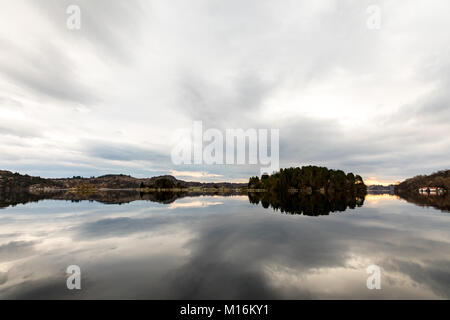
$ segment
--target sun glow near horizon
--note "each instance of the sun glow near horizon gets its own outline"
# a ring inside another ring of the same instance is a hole
[[[391,185],[395,185],[399,184],[399,181],[394,180],[380,179],[376,177],[370,177],[366,178],[363,178],[364,183],[367,185],[380,185],[387,186],[393,184]]]

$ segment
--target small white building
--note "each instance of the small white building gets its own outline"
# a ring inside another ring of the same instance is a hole
[[[419,193],[425,193],[440,194],[444,192],[444,190],[443,188],[435,187],[422,187],[420,188],[419,189]]]

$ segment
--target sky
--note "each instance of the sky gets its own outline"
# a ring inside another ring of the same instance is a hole
[[[0,0],[0,169],[45,177],[92,176],[115,173],[129,174],[140,178],[170,173],[181,179],[201,181],[244,181],[260,172],[259,165],[175,165],[171,159],[175,131],[192,127],[193,121],[202,121],[204,129],[279,129],[280,167],[318,165],[360,174],[367,183],[392,183],[413,176],[450,168],[450,19],[450,3],[444,0],[378,1],[358,1],[192,0],[188,1],[86,0]],[[66,8],[76,4],[80,9],[80,29],[68,29]]]

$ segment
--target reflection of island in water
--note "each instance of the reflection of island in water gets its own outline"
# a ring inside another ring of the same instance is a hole
[[[113,191],[105,191],[90,193],[79,193],[67,191],[62,191],[38,194],[25,192],[21,193],[13,192],[0,194],[0,208],[5,208],[11,206],[44,200],[62,200],[74,202],[87,201],[94,201],[106,204],[123,204],[141,200],[161,203],[164,204],[170,204],[179,199],[187,197],[210,196],[218,195],[222,196],[247,195],[247,193],[233,191],[227,192],[158,192],[144,193],[136,191],[126,190],[117,190]],[[248,193],[250,203],[257,204],[261,203],[264,208],[271,207],[282,212],[294,214],[315,215],[327,215],[331,212],[344,211],[348,208],[352,209],[358,206],[362,206],[364,202],[364,196],[356,196],[351,194],[339,193],[332,196],[319,193],[315,193],[307,195],[299,193],[278,195],[274,193]]]
[[[88,200],[109,204],[121,204],[139,200],[144,200],[168,204],[173,202],[182,197],[192,197],[204,195],[248,195],[251,203],[261,203],[266,208],[270,206],[277,210],[294,214],[317,215],[325,215],[335,211],[343,211],[363,204],[366,187],[360,175],[316,166],[302,166],[283,169],[270,175],[265,174],[260,177],[251,177],[248,184],[224,183],[199,183],[182,181],[170,176],[163,176],[146,179],[137,179],[129,176],[119,175],[110,175],[88,178],[76,177],[64,179],[46,179],[24,175],[7,171],[0,171],[0,207],[6,207],[21,203],[46,199],[76,201]]]
[[[61,191],[46,193],[14,192],[0,192],[0,209],[12,206],[45,200],[62,200],[74,202],[87,201],[94,201],[105,204],[123,204],[130,203],[134,201],[148,201],[166,204],[170,204],[179,199],[187,197],[210,196],[218,195],[223,196],[244,195],[248,195],[250,203],[255,204],[260,204],[265,208],[272,208],[283,213],[311,215],[312,216],[323,215],[327,215],[333,212],[344,211],[349,208],[352,209],[363,205],[365,199],[364,195],[357,195],[350,193],[336,193],[332,195],[323,194],[319,192],[308,194],[296,193],[292,194],[288,193],[283,194],[269,193],[264,192],[256,193],[246,193],[233,191],[227,192],[159,192],[144,193],[133,190],[124,190],[104,191],[89,193],[81,193],[66,191]],[[450,197],[448,193],[441,195],[430,195],[415,193],[400,193],[399,196],[407,201],[420,206],[430,206],[445,211],[450,212]]]
[[[249,201],[254,204],[260,204],[265,208],[272,207],[274,210],[289,214],[300,214],[312,216],[327,215],[331,212],[344,211],[348,208],[352,209],[363,206],[365,194],[357,195],[350,193],[336,193],[332,195],[316,192],[311,194],[293,193],[295,194],[285,193],[280,194],[272,193],[249,193]]]
[[[184,192],[153,192],[145,193],[134,190],[114,190],[91,192],[75,192],[64,190],[59,191],[43,193],[17,192],[0,193],[0,209],[21,204],[25,204],[31,202],[37,202],[43,200],[62,200],[74,202],[87,201],[94,201],[105,204],[116,204],[120,205],[137,201],[148,201],[166,204],[170,204],[181,198],[187,197],[210,196],[219,195],[223,196],[242,195],[242,193],[232,191],[228,192]]]
[[[174,202],[178,199],[188,197],[209,196],[218,195],[222,196],[243,195],[248,194],[231,191],[227,193],[219,192],[214,193],[210,192],[158,192],[144,193],[136,191],[120,190],[115,191],[106,191],[90,193],[80,193],[65,191],[37,194],[25,192],[21,193],[13,192],[0,194],[0,208],[35,202],[42,200],[62,200],[74,202],[85,201],[94,201],[106,204],[123,204],[141,200],[169,204]],[[279,195],[268,193],[250,193],[248,196],[250,202],[256,204],[260,202],[264,208],[271,207],[280,211],[294,214],[317,215],[325,215],[335,211],[343,211],[349,208],[354,208],[362,205],[364,201],[364,197],[353,197],[343,194],[337,194],[331,198],[331,197],[318,193],[309,195],[295,194]]]
[[[432,207],[440,210],[444,212],[450,212],[450,195],[447,191],[443,194],[438,194],[414,192],[411,192],[399,190],[396,193],[399,197],[407,201],[423,207]]]
[[[399,184],[395,188],[395,193],[402,198],[419,206],[433,207],[446,212],[450,212],[450,170],[443,170],[427,175],[420,175],[407,179]]]

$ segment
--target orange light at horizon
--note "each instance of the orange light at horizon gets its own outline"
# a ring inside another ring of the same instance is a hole
[[[385,186],[393,184],[394,185],[398,184],[399,183],[398,181],[388,180],[380,180],[375,177],[369,177],[365,179],[363,178],[365,184],[368,185],[381,185]]]

